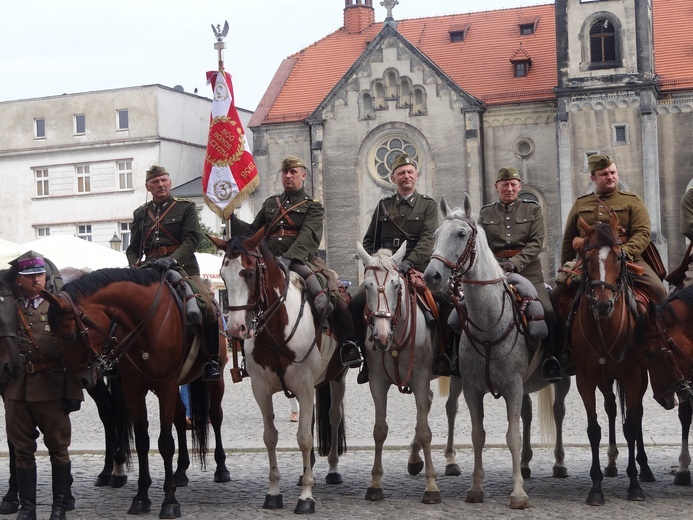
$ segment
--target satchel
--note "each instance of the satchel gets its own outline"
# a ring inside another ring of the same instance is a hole
[[[666,269],[663,263],[660,255],[654,243],[650,242],[642,254],[643,259],[654,271],[660,280],[664,280],[667,274]]]
[[[670,272],[664,279],[666,281],[671,285],[677,287],[681,286],[686,276],[686,272],[691,261],[691,251],[693,247],[693,242],[690,242],[686,252],[680,265]]]

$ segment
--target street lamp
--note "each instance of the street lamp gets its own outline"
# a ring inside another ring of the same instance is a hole
[[[113,236],[109,241],[110,246],[112,250],[116,251],[120,251],[122,240],[117,234],[115,231]]]

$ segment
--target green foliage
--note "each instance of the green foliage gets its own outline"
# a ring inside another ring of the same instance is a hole
[[[213,232],[211,228],[210,228],[200,221],[201,240],[196,251],[200,253],[205,253],[216,254],[217,250],[216,246],[210,241],[206,234],[209,234],[217,237],[221,236],[217,233]]]

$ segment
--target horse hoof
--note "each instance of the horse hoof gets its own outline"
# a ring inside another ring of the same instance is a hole
[[[189,482],[189,478],[185,474],[179,475],[174,474],[174,482],[176,487],[185,487],[187,486]]]
[[[512,496],[510,498],[509,507],[512,509],[524,509],[530,507],[529,500],[528,496],[522,496],[518,497]]]
[[[445,475],[448,476],[460,476],[461,474],[461,470],[458,464],[447,464],[445,470]]]
[[[333,473],[329,473],[327,474],[325,479],[327,484],[333,485],[342,484],[343,480],[340,473],[334,472]]]
[[[267,494],[263,505],[263,509],[283,509],[283,494],[273,495]]]
[[[605,501],[603,493],[590,491],[586,500],[586,504],[594,506],[601,506],[605,504]]]
[[[654,475],[649,467],[640,470],[639,479],[642,482],[648,482],[648,483],[657,481]]]
[[[675,473],[674,484],[682,486],[691,486],[691,479],[690,470],[685,470],[683,471],[678,471]]]
[[[484,491],[482,490],[480,491],[468,491],[467,494],[465,501],[468,503],[483,503],[484,499]]]
[[[627,499],[631,501],[645,501],[646,499],[645,495],[642,489],[638,487],[639,488],[628,489]]]
[[[295,514],[311,514],[315,513],[315,501],[311,498],[305,500],[299,499],[297,503],[296,507],[294,511]]]
[[[523,479],[527,479],[531,478],[531,469],[528,467],[522,467],[521,470],[521,475]]]
[[[106,487],[111,485],[111,475],[109,474],[101,474],[99,475],[98,475],[94,484],[94,486],[99,487]]]
[[[112,488],[120,488],[125,486],[127,482],[128,478],[127,475],[124,475],[116,476],[115,475],[111,477],[110,486]]]
[[[422,470],[424,466],[424,462],[422,461],[418,461],[420,462],[412,463],[408,463],[408,467],[407,467],[409,475],[418,475]]]
[[[567,468],[564,466],[554,466],[553,468],[553,472],[552,474],[554,478],[567,478],[568,476]]]
[[[159,516],[160,519],[164,519],[181,518],[181,509],[179,503],[175,502],[175,503],[166,504],[162,505],[162,507]]]
[[[217,483],[224,483],[229,482],[231,481],[230,472],[226,469],[222,470],[217,470],[215,473],[214,478],[214,482]]]
[[[614,477],[618,476],[618,468],[615,466],[607,466],[604,470],[604,476],[607,477]]]
[[[422,499],[422,503],[427,504],[439,504],[442,500],[440,491],[425,491]]]
[[[365,499],[371,501],[376,501],[383,500],[383,492],[382,488],[369,487],[367,490],[366,494]]]
[[[129,514],[136,515],[140,515],[150,513],[151,501],[147,499],[148,500],[133,500],[129,509],[127,512]]]
[[[4,498],[0,504],[0,514],[5,515],[13,514],[18,512],[19,507],[19,503],[18,499],[16,500],[8,500]]]

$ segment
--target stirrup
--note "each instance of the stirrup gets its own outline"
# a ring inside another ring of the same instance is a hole
[[[558,360],[554,357],[548,357],[543,361],[542,366],[542,378],[544,381],[555,382],[560,381],[562,378],[561,368]]]
[[[352,341],[346,341],[341,345],[340,350],[340,355],[343,366],[350,368],[355,368],[361,365],[362,360],[359,347]],[[348,351],[349,357],[346,357]]]
[[[215,381],[220,380],[221,374],[219,368],[218,362],[214,361],[210,361],[204,365],[203,381]]]

